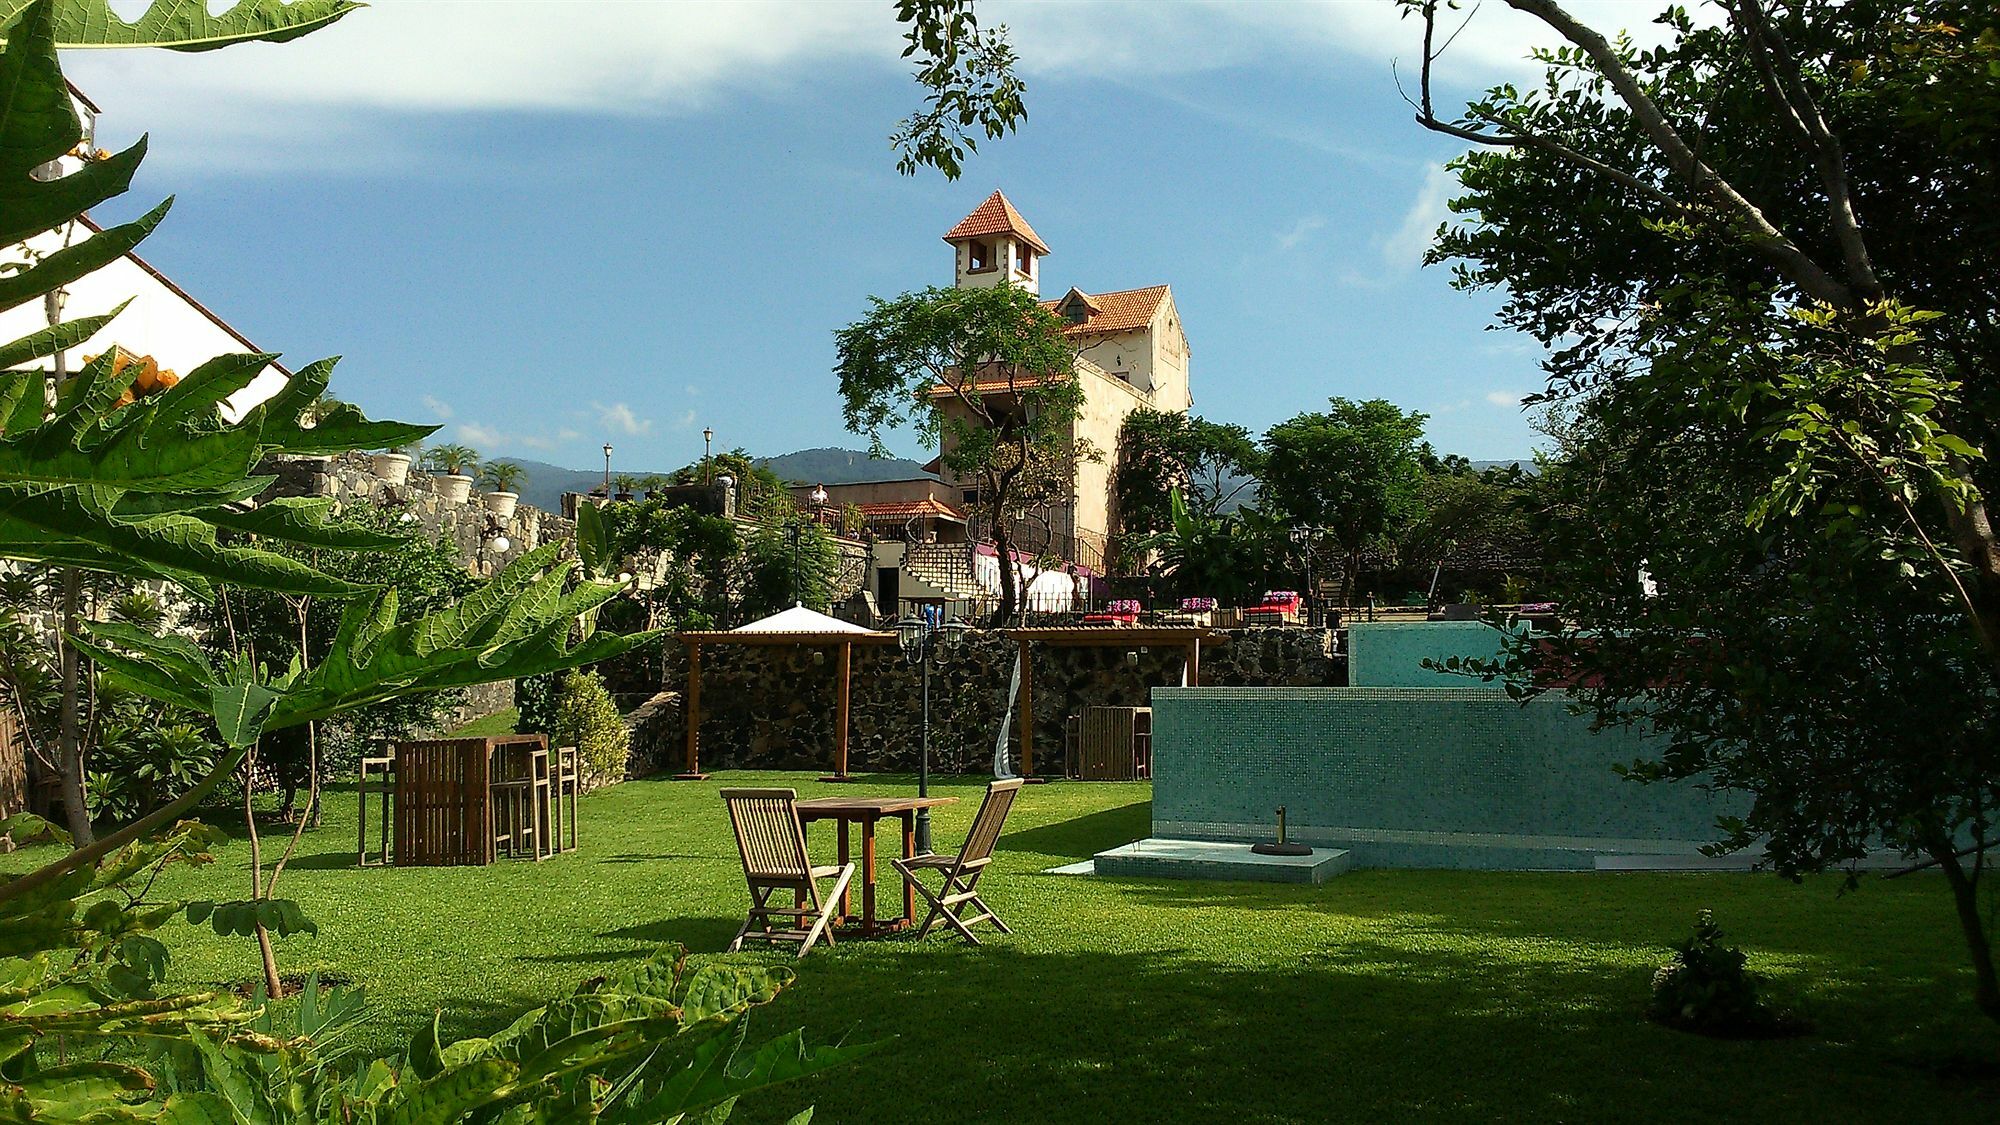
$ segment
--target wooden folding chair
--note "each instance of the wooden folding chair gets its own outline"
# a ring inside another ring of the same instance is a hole
[[[745,923],[727,949],[734,953],[746,939],[798,943],[801,959],[822,936],[830,947],[835,942],[832,925],[836,908],[855,871],[852,862],[836,866],[813,866],[808,855],[803,827],[797,815],[795,790],[784,788],[721,789],[738,845],[752,902]],[[775,905],[772,901],[781,891],[792,894],[792,906]],[[835,878],[830,893],[822,897],[817,880]],[[790,925],[781,927],[773,925],[774,918],[787,919]]]
[[[1012,931],[976,893],[1017,793],[1025,782],[1018,778],[992,782],[960,852],[955,857],[933,854],[891,861],[907,882],[932,905],[916,937],[923,938],[940,918],[976,946],[981,942],[969,927],[982,921],[991,922],[1002,934]],[[942,885],[934,892],[917,874],[928,869],[943,873]]]

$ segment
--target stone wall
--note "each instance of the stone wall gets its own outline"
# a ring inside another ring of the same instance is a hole
[[[837,651],[790,646],[703,646],[701,760],[702,768],[830,769],[833,765]],[[1178,648],[1035,646],[1031,649],[1037,773],[1061,770],[1065,719],[1087,705],[1145,706],[1154,687],[1182,684],[1185,654]],[[1014,641],[995,634],[972,633],[933,676],[931,686],[932,767],[947,772],[982,772],[991,769],[997,736],[1006,715],[1018,648]],[[855,646],[853,655],[849,768],[853,772],[915,770],[920,745],[921,678],[895,645]],[[1203,683],[1232,686],[1335,687],[1345,683],[1345,668],[1328,631],[1291,628],[1229,630],[1220,644],[1203,646]],[[657,690],[685,691],[686,647],[669,640],[665,650],[613,678],[616,688],[634,701]],[[677,702],[648,723],[646,756],[678,769],[684,745],[685,719]],[[1010,762],[1017,753],[1018,731],[1006,742]]]
[[[370,455],[348,454],[335,458],[291,458],[269,461],[259,469],[280,478],[261,500],[279,496],[329,496],[339,503],[370,502],[406,511],[425,533],[451,541],[470,570],[490,575],[516,557],[545,543],[574,536],[574,522],[525,504],[518,505],[510,518],[493,518],[476,489],[467,501],[453,502],[440,497],[431,474],[413,468],[403,485],[390,485],[374,474]],[[498,553],[484,533],[494,527],[509,540],[509,550]]]

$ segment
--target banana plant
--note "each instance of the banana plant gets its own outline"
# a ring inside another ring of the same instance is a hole
[[[277,358],[267,354],[226,355],[202,364],[166,391],[130,399],[138,365],[119,365],[109,351],[57,386],[50,400],[51,361],[95,336],[122,311],[122,304],[0,344],[0,469],[0,557],[176,582],[202,597],[219,581],[301,594],[350,595],[358,588],[296,561],[228,537],[243,532],[335,549],[377,550],[391,539],[331,521],[324,501],[289,500],[254,507],[250,501],[272,482],[254,471],[265,458],[279,454],[323,455],[399,444],[420,438],[435,428],[369,420],[346,403],[319,409],[334,361],[314,363],[295,373],[279,393],[232,419],[224,406]],[[59,24],[68,21],[114,43],[111,26],[85,16],[94,5],[0,0],[0,15],[13,20],[0,53],[0,246],[23,246],[18,260],[0,264],[0,311],[44,297],[128,254],[165,217],[167,202],[132,222],[91,233],[77,221],[83,212],[126,191],[145,151],[145,141],[58,178],[42,179],[35,173],[74,148],[83,134],[56,57]],[[303,6],[264,3],[209,17],[203,4],[157,5],[140,23],[164,36],[177,27],[218,35],[266,9],[261,27],[303,12]]]
[[[521,555],[483,587],[454,604],[413,620],[399,621],[394,587],[350,601],[326,656],[315,665],[270,672],[243,660],[215,667],[200,647],[183,637],[153,633],[116,622],[90,623],[76,643],[118,684],[151,698],[215,715],[224,740],[235,747],[249,746],[264,732],[303,724],[406,695],[507,680],[605,660],[653,640],[657,634],[615,635],[582,629],[594,610],[622,590],[621,584],[582,577],[560,542]]]
[[[126,21],[110,8],[109,0],[61,0],[55,22],[56,45],[66,48],[157,47],[188,52],[209,50],[249,41],[281,42],[302,36],[329,24],[364,4],[348,0],[245,0],[218,14],[211,14],[206,3],[183,0],[155,0],[137,20]],[[30,5],[29,0],[0,0],[0,27],[13,23]]]
[[[160,995],[171,954],[152,933],[181,916],[200,922],[216,905],[146,899],[166,863],[208,863],[221,832],[187,821],[73,872],[33,897],[0,904],[0,1121],[159,1123],[163,1125],[285,1125],[324,1122],[437,1125],[466,1121],[654,1123],[723,1120],[739,1095],[848,1063],[879,1044],[808,1046],[798,1031],[755,1046],[748,1045],[747,1013],[771,1001],[795,979],[789,970],[715,961],[693,968],[679,946],[586,984],[486,1037],[445,1042],[436,1017],[418,1028],[401,1058],[331,1062],[331,1053],[353,1054],[325,1032],[330,1023],[352,1016],[359,997],[339,997],[327,1016],[298,1019],[299,1036],[283,1037],[263,1004],[223,991]],[[23,840],[61,832],[35,817],[19,816],[0,823],[0,831]],[[184,1067],[157,1071],[148,1058],[185,1059]]]

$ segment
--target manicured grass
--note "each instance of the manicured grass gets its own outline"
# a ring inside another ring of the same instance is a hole
[[[519,721],[519,709],[510,708],[471,721],[449,732],[448,737],[484,737],[513,734]]]
[[[848,942],[803,961],[798,984],[756,1018],[764,1037],[803,1024],[814,1037],[894,1038],[889,1047],[847,1070],[745,1102],[739,1120],[772,1123],[814,1102],[823,1121],[1164,1122],[1471,1121],[1991,1121],[2000,1098],[2000,1033],[1972,1010],[1963,956],[1939,882],[1920,875],[1841,895],[1831,879],[1793,886],[1771,876],[1358,871],[1316,888],[1047,876],[1040,870],[1146,834],[1147,786],[1065,783],[1025,789],[987,888],[1016,931],[975,950],[952,940]],[[910,778],[885,777],[837,788],[800,775],[724,774],[707,783],[631,782],[584,799],[584,851],[539,864],[507,861],[486,869],[355,869],[352,796],[334,794],[325,827],[309,835],[280,892],[304,904],[323,932],[282,942],[286,968],[332,967],[363,981],[377,1010],[373,1040],[388,1051],[435,1008],[455,1036],[488,1031],[579,980],[672,941],[707,955],[722,948],[739,924],[744,888],[716,788],[729,781],[792,784],[804,793],[909,791]],[[1649,976],[1706,905],[1819,1030],[1808,1038],[1772,1042],[1718,1042],[1658,1028],[1641,1017]],[[183,926],[169,931],[177,983],[247,978],[255,971],[254,946]],[[168,893],[241,897],[247,849],[237,844],[211,868],[173,873]],[[956,846],[977,803],[978,783],[944,781],[939,788],[965,798],[938,816],[939,842]],[[45,849],[0,859],[16,871]]]

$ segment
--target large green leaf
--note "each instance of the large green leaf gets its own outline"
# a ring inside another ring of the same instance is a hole
[[[210,685],[210,705],[205,708],[215,719],[218,731],[225,743],[233,747],[248,746],[259,738],[268,709],[280,697],[279,693],[264,685],[252,682],[225,682]]]
[[[163,219],[172,205],[171,197],[135,221],[106,229],[48,254],[41,262],[26,270],[0,277],[0,312],[9,309],[79,280],[131,252]]]
[[[9,368],[66,351],[83,343],[95,335],[130,304],[129,299],[106,314],[63,322],[0,346],[0,368]],[[11,411],[11,405],[0,400],[0,419],[4,419]],[[20,372],[21,377],[40,376],[40,372]],[[6,432],[5,424],[0,422],[0,435]]]
[[[158,47],[182,51],[205,51],[251,41],[280,42],[300,37],[329,24],[364,4],[348,0],[246,0],[220,13],[211,13],[204,0],[155,0],[139,18],[128,22],[111,9],[108,0],[61,0],[54,28],[55,43],[64,48],[109,48]],[[29,0],[0,0],[0,24],[12,20],[29,6]]]

